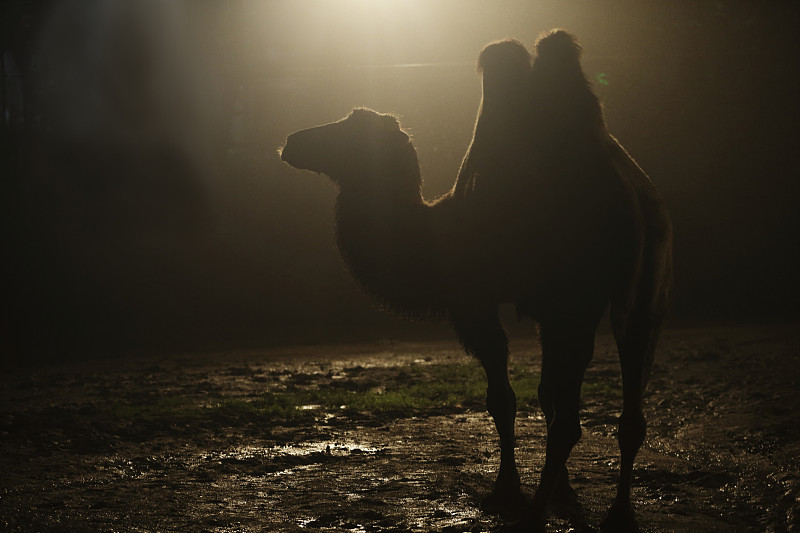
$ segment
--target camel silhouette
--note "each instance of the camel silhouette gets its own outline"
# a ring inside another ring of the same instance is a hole
[[[579,416],[580,391],[584,373],[592,357],[596,327],[608,307],[618,348],[623,380],[623,405],[618,434],[621,458],[617,496],[601,527],[610,531],[634,531],[638,529],[630,501],[633,463],[647,430],[641,406],[671,285],[671,224],[664,205],[648,177],[606,129],[600,104],[582,71],[577,40],[564,30],[553,30],[538,38],[532,55],[516,40],[489,43],[478,58],[484,91],[472,140],[452,191],[430,203],[421,196],[422,179],[415,149],[395,117],[359,107],[342,120],[289,135],[280,157],[293,167],[327,174],[339,188],[336,206],[337,243],[349,272],[385,307],[402,315],[448,317],[465,351],[478,358],[487,376],[486,404],[500,438],[501,462],[493,490],[482,502],[484,509],[522,517],[510,526],[519,531],[543,531],[550,503],[574,509],[578,502],[569,482],[565,462],[581,435]],[[522,492],[514,454],[516,399],[508,379],[508,342],[498,316],[499,304],[514,303],[520,316],[533,318],[538,323],[542,352],[542,367],[538,398],[547,422],[546,460],[533,499],[528,502]]]

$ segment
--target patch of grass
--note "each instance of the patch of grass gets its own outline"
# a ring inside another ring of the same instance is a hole
[[[304,413],[297,408],[307,404],[300,403],[300,398],[285,394],[267,393],[255,399],[235,398],[222,398],[203,408],[203,414],[211,416],[218,415],[237,417],[247,415],[265,416],[269,418],[286,419],[299,418]]]
[[[477,363],[444,365],[415,365],[398,369],[396,377],[385,376],[380,380],[381,386],[365,390],[353,383],[352,388],[341,387],[300,388],[289,385],[286,390],[268,392],[254,399],[225,399],[215,403],[212,408],[228,413],[253,414],[282,419],[290,419],[309,416],[310,411],[319,410],[330,413],[378,412],[392,412],[403,417],[428,411],[484,409],[486,382],[484,372]],[[520,405],[535,404],[539,375],[527,369],[511,369],[511,380]],[[304,406],[314,407],[304,411]]]
[[[509,372],[511,385],[514,390],[517,397],[518,408],[523,409],[527,408],[530,409],[534,408],[538,409],[538,388],[540,381],[540,377],[539,373],[533,372],[526,368],[512,367]]]
[[[272,390],[254,397],[222,397],[204,402],[205,406],[199,406],[193,398],[179,396],[163,396],[150,403],[136,403],[114,402],[104,408],[117,419],[134,420],[263,417],[279,420],[293,420],[313,418],[321,413],[391,413],[396,416],[408,416],[428,412],[485,410],[486,379],[479,363],[469,363],[430,365],[416,365],[398,368],[387,373],[386,369],[360,371],[355,379],[341,380],[330,386],[325,383],[309,386],[299,376],[296,384],[290,379],[284,390]],[[517,397],[519,410],[538,410],[537,393],[540,375],[527,367],[515,366],[510,369],[510,380]],[[598,382],[585,382],[582,393],[617,397],[622,393],[615,385]]]
[[[295,419],[313,416],[313,412],[344,413],[365,412],[372,413],[391,412],[400,416],[408,416],[426,411],[459,410],[483,410],[485,405],[486,378],[483,371],[477,363],[472,363],[443,365],[416,365],[398,369],[395,379],[384,375],[380,387],[365,390],[353,383],[352,388],[342,387],[299,388],[290,386],[285,390],[268,392],[254,399],[222,399],[211,407],[223,413],[244,415],[249,414],[281,419]],[[511,367],[510,380],[515,391],[520,410],[539,408],[537,398],[540,375],[525,367]],[[585,394],[619,397],[622,392],[613,385],[602,382],[585,382],[581,391]]]
[[[286,390],[268,392],[255,399],[225,399],[214,403],[212,408],[230,412],[249,413],[278,418],[297,418],[309,414],[302,408],[309,405],[326,412],[403,412],[407,414],[418,411],[453,408],[457,409],[478,402],[482,404],[486,386],[481,374],[474,375],[462,368],[453,368],[453,373],[448,373],[443,369],[433,369],[422,372],[414,370],[407,373],[407,377],[388,383],[383,387],[366,390],[350,390],[339,387],[305,388],[290,388]]]

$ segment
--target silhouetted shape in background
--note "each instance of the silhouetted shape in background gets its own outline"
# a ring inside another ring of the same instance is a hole
[[[623,377],[623,411],[619,421],[619,440],[622,456],[618,494],[603,527],[616,531],[637,529],[630,501],[633,462],[646,433],[641,404],[671,283],[671,224],[652,182],[606,129],[599,102],[580,68],[580,48],[573,36],[561,30],[548,32],[536,42],[532,64],[524,47],[514,40],[489,44],[479,56],[484,92],[473,139],[452,192],[431,203],[423,201],[417,152],[394,117],[359,108],[340,121],[294,133],[287,140],[280,157],[292,166],[326,174],[340,187],[336,208],[338,246],[349,270],[367,290],[393,311],[412,316],[448,316],[465,350],[479,358],[488,378],[487,405],[500,437],[501,464],[493,492],[482,502],[487,509],[512,512],[524,502],[514,456],[515,396],[507,377],[508,341],[498,318],[498,304],[514,302],[520,316],[532,317],[539,323],[543,355],[539,400],[548,424],[546,459],[539,486],[519,525],[520,529],[543,529],[550,500],[576,506],[564,463],[580,437],[579,404],[582,378],[593,352],[595,329],[609,303],[613,330],[618,345]]]

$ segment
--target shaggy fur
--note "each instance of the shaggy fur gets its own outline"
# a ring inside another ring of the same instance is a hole
[[[542,36],[534,47],[533,62],[522,44],[510,40],[489,44],[478,59],[484,90],[473,139],[452,192],[431,204],[421,197],[421,177],[415,149],[394,117],[359,108],[338,122],[294,133],[287,140],[280,157],[293,167],[326,173],[340,189],[336,209],[338,245],[349,270],[367,291],[398,313],[417,316],[448,315],[465,350],[479,358],[488,376],[487,405],[500,435],[501,465],[493,491],[482,503],[486,508],[510,512],[524,504],[514,456],[515,397],[507,376],[508,343],[498,319],[498,304],[515,302],[520,315],[530,316],[539,323],[544,361],[538,397],[548,423],[547,457],[539,487],[519,526],[523,530],[543,528],[550,500],[569,505],[574,519],[580,520],[564,463],[581,434],[578,413],[581,380],[592,355],[595,328],[608,304],[620,354],[624,385],[619,437],[622,456],[618,496],[603,526],[616,531],[637,529],[629,501],[633,460],[644,437],[645,425],[641,403],[671,282],[671,232],[669,219],[651,181],[605,128],[601,107],[580,68],[580,47],[572,35],[557,29]]]

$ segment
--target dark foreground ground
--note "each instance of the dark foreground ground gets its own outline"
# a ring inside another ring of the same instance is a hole
[[[305,348],[246,353],[222,353],[97,362],[9,372],[2,379],[0,418],[0,531],[23,531],[491,531],[502,522],[480,511],[476,503],[491,485],[498,460],[493,424],[483,409],[481,370],[452,344],[383,344]],[[797,324],[789,326],[671,330],[664,333],[647,401],[649,436],[637,464],[634,498],[643,531],[800,531],[800,336]],[[614,433],[620,403],[618,369],[611,337],[599,336],[594,361],[587,374],[583,400],[584,437],[568,463],[590,524],[597,524],[612,500],[618,457]],[[520,401],[518,450],[524,482],[530,492],[543,459],[544,425],[534,398],[540,353],[533,342],[512,344],[513,377]],[[550,531],[568,531],[568,522],[553,518]]]

